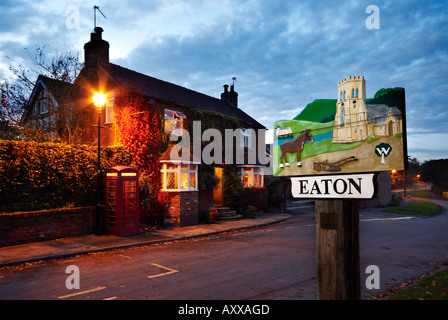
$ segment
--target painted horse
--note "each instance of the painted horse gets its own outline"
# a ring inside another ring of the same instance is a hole
[[[293,140],[284,142],[280,146],[281,151],[280,164],[280,168],[283,168],[283,158],[285,161],[285,166],[289,166],[289,163],[287,161],[287,153],[297,153],[297,165],[298,167],[302,166],[301,157],[301,153],[304,147],[306,141],[314,142],[313,137],[311,133],[311,128],[301,132],[299,136]]]

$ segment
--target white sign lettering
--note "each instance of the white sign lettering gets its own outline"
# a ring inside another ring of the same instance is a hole
[[[284,127],[286,128],[281,127],[277,127],[276,131],[276,135],[279,136],[284,135],[291,134],[293,133],[291,127]]]
[[[291,185],[293,197],[298,198],[335,199],[333,198],[350,199],[372,199],[375,193],[374,173],[370,173],[368,174],[338,175],[324,176],[291,177]]]

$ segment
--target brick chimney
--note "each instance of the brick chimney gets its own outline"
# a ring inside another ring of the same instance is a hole
[[[224,85],[224,91],[225,92],[221,93],[221,100],[230,103],[232,106],[237,107],[238,105],[238,94],[235,90],[234,92],[234,84],[230,85],[230,91],[228,91],[229,85],[225,84],[227,85]]]
[[[89,42],[84,45],[85,65],[86,67],[91,66],[97,63],[109,63],[109,47],[110,47],[108,42],[102,39],[102,33],[104,30],[100,27],[95,27],[93,32],[91,34],[91,38]]]

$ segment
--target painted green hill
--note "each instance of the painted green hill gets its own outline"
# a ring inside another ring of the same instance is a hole
[[[317,99],[310,103],[302,110],[300,114],[295,117],[294,120],[316,122],[322,122],[320,123],[332,121],[333,122],[336,110],[336,105],[337,99]]]
[[[307,105],[293,120],[316,122],[324,123],[325,122],[333,121],[335,116],[337,99],[317,99]],[[404,107],[404,89],[400,87],[394,88],[382,88],[375,93],[374,98],[366,99],[366,103],[371,104],[385,104],[397,107],[402,111]]]
[[[403,112],[405,105],[405,89],[400,87],[396,87],[394,88],[383,88],[377,91],[372,99],[366,99],[366,104],[385,104],[391,107],[397,107]]]

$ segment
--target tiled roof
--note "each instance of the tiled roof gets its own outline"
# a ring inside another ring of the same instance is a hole
[[[387,119],[389,113],[393,113],[391,114],[395,116],[395,118],[400,119],[402,118],[401,111],[396,107],[389,107],[388,105],[382,104],[366,104],[367,118],[367,122],[370,123],[375,123],[376,126],[383,125],[384,125]]]
[[[264,128],[264,126],[240,109],[231,105],[227,102],[221,100],[189,89],[184,87],[133,71],[115,64],[110,63],[108,64],[101,64],[100,67],[115,83],[124,89],[142,94],[154,99],[177,104],[183,106],[200,109],[207,111],[218,113],[228,116],[237,118],[257,128]]]

